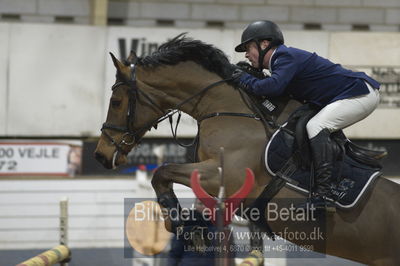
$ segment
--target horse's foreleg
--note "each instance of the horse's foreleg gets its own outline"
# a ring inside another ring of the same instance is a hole
[[[203,162],[190,164],[172,164],[161,166],[154,174],[152,180],[152,185],[156,193],[158,201],[162,208],[165,208],[169,211],[165,213],[180,213],[181,208],[178,200],[173,190],[173,183],[178,183],[190,187],[190,177],[193,170],[198,169],[200,174],[202,177],[202,185],[208,192],[215,195],[218,191],[218,186],[219,182],[218,178],[218,165],[216,161],[212,160],[208,160]],[[167,230],[175,233],[177,228],[178,227],[184,225],[180,218],[180,214],[175,217],[165,217],[166,225]]]

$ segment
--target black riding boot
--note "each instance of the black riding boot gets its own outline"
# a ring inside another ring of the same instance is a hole
[[[338,152],[338,146],[331,139],[329,130],[323,129],[317,136],[313,137],[310,141],[311,150],[313,159],[314,173],[315,186],[314,190],[312,194],[311,201],[317,209],[329,208],[334,207],[334,203],[325,199],[330,196],[332,177],[334,166]]]

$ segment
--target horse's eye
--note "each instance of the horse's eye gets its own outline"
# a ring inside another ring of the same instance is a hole
[[[111,104],[113,108],[118,108],[121,104],[121,100],[111,100]]]

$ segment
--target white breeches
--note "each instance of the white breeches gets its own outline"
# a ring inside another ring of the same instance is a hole
[[[318,133],[324,129],[328,129],[331,133],[347,127],[365,118],[375,110],[379,102],[380,97],[378,89],[374,89],[367,83],[366,83],[371,93],[365,95],[339,100],[327,105],[322,109],[307,123],[306,127],[309,139],[315,137]]]

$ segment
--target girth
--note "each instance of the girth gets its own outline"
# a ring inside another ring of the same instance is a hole
[[[225,116],[230,116],[241,117],[252,118],[256,120],[260,120],[260,119],[257,115],[253,114],[240,113],[228,112],[215,112],[204,116],[199,119],[198,120],[199,125],[203,120],[214,117]]]

